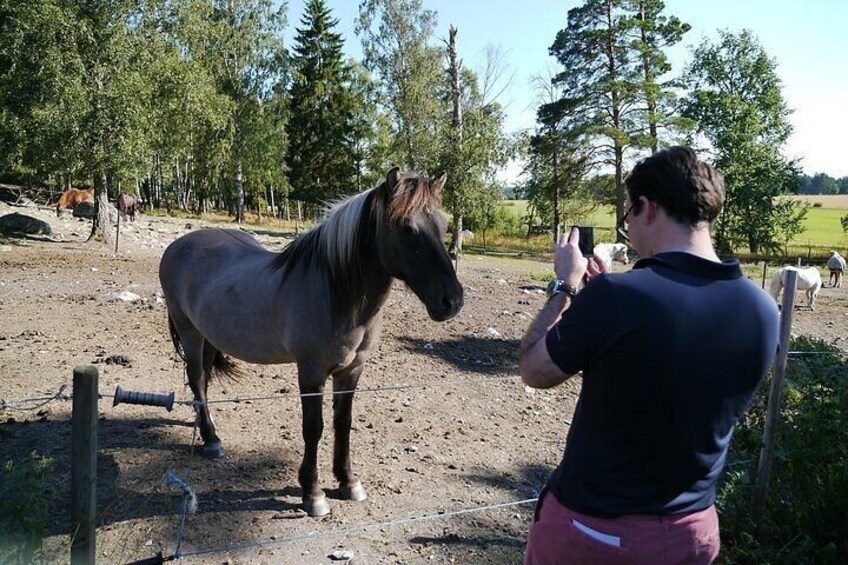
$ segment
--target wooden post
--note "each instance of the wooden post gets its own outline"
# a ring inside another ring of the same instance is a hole
[[[780,414],[780,409],[786,370],[788,352],[794,308],[794,300],[797,281],[797,272],[790,270],[785,272],[786,276],[786,283],[784,287],[780,323],[779,349],[775,361],[775,369],[770,388],[763,442],[758,467],[755,502],[755,506],[760,522],[764,519],[768,498],[769,482],[774,450],[774,438]]]
[[[116,254],[118,253],[119,245],[120,229],[121,221],[121,214],[119,209],[118,212],[116,230],[115,252]]]
[[[767,273],[767,263],[765,260],[763,266],[762,283],[761,288],[765,289],[765,284]]]
[[[96,492],[97,464],[98,372],[94,366],[77,366],[73,371],[72,453],[71,460],[71,565],[94,565],[96,544]]]

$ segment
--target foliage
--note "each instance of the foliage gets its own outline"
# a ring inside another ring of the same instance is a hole
[[[497,220],[495,212],[501,199],[501,192],[495,180],[495,174],[499,166],[505,163],[510,153],[509,141],[503,132],[504,114],[502,108],[496,101],[485,99],[485,85],[481,89],[476,73],[462,68],[458,78],[458,110],[462,115],[461,132],[456,126],[450,113],[445,112],[443,116],[446,135],[441,143],[437,170],[447,172],[448,183],[444,191],[444,205],[452,217],[454,232],[459,229],[461,218],[470,217],[471,223],[486,229],[494,226]],[[443,102],[445,108],[452,106],[447,90]],[[445,76],[450,77],[450,68]]]
[[[779,200],[774,203],[774,233],[775,240],[783,244],[784,248],[795,238],[805,231],[805,221],[807,217],[810,206],[808,203],[801,203],[790,200]]]
[[[722,526],[723,560],[728,563],[838,563],[848,552],[848,366],[839,348],[820,340],[802,336],[792,339],[789,348],[791,352],[809,352],[809,355],[790,355],[787,370],[779,424],[776,430],[774,467],[771,475],[769,503],[765,515],[759,517],[752,506],[753,484],[767,407],[768,381],[762,389],[754,405],[737,427],[731,449],[728,468],[719,497]]]
[[[798,188],[798,194],[848,194],[848,176],[840,178],[834,178],[824,173],[817,173],[811,177],[806,175],[801,175],[799,179]]]
[[[439,141],[444,134],[438,95],[441,86],[440,51],[429,44],[436,25],[436,12],[422,9],[422,0],[365,0],[360,4],[356,30],[362,42],[365,68],[375,75],[377,98],[390,119],[391,131],[389,150],[389,163],[401,165],[407,169],[425,173],[435,170],[439,151]]]
[[[339,21],[332,18],[323,0],[308,0],[295,41],[290,92],[291,118],[287,125],[289,144],[287,156],[290,183],[294,188],[293,197],[314,203],[331,201],[356,190],[357,161],[354,155],[360,137],[366,134],[365,128],[357,129],[358,125],[365,126],[355,119],[363,110],[352,89],[352,69],[350,64],[344,61],[342,50],[343,42],[341,35],[333,31]]]
[[[559,99],[540,107],[538,115],[551,151],[561,143],[575,145],[577,138],[586,138],[591,146],[589,167],[599,164],[608,165],[614,172],[617,218],[623,217],[626,197],[623,182],[625,152],[630,148],[650,147],[654,150],[658,144],[658,128],[675,122],[660,116],[671,116],[674,99],[672,92],[673,81],[662,82],[662,76],[671,69],[662,50],[679,41],[690,27],[677,19],[663,16],[664,3],[652,0],[585,0],[583,4],[568,11],[568,26],[559,31],[549,51],[564,69],[552,80],[562,89]],[[565,158],[575,165],[586,156],[568,157],[582,152],[571,149],[563,152]],[[561,140],[553,136],[553,129],[564,134]]]
[[[39,455],[33,450],[29,458],[18,464],[11,460],[5,462],[0,483],[0,543],[4,552],[12,551],[2,555],[5,563],[31,563],[41,556],[42,540],[46,531],[48,513],[54,488],[50,483],[53,470],[53,460]]]
[[[724,253],[745,244],[752,253],[779,250],[778,215],[787,216],[775,206],[775,196],[794,190],[797,179],[796,164],[782,156],[781,149],[793,130],[788,118],[790,112],[783,98],[775,60],[770,58],[751,32],[746,30],[736,34],[726,31],[720,32],[718,43],[713,44],[706,40],[696,49],[687,76],[691,90],[686,101],[685,114],[696,122],[696,131],[706,137],[715,156],[715,164],[725,177],[726,197],[724,209],[713,224],[717,249]]]

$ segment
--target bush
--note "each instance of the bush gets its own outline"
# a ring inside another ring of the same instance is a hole
[[[42,540],[45,535],[49,503],[53,490],[50,481],[53,469],[53,460],[39,455],[34,450],[29,458],[16,465],[14,461],[6,461],[3,470],[2,482],[0,484],[0,561],[7,563],[30,563],[41,557],[42,549]]]
[[[848,550],[848,371],[839,349],[823,341],[805,337],[792,339],[790,350],[813,353],[809,355],[790,355],[788,364],[780,417],[775,436],[775,452],[769,490],[769,503],[764,516],[757,515],[752,502],[765,419],[770,380],[766,381],[754,405],[737,427],[718,502],[722,526],[722,561],[728,563],[841,563]]]

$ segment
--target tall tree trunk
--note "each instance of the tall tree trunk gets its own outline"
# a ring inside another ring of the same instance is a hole
[[[244,208],[245,198],[242,167],[241,150],[237,143],[236,156],[236,183],[237,187],[236,204],[236,220],[240,225],[244,220]]]
[[[109,230],[109,218],[108,183],[106,170],[101,166],[100,171],[95,175],[94,182],[94,216],[92,220],[92,229],[90,234],[88,240],[96,239],[108,244],[111,242],[111,234]]]
[[[449,29],[448,55],[449,61],[448,74],[450,79],[452,108],[452,125],[456,139],[455,155],[461,155],[463,142],[463,117],[462,113],[460,77],[462,65],[462,61],[458,59],[456,40],[458,29],[452,24]],[[456,198],[453,213],[453,227],[452,240],[449,246],[449,251],[453,254],[457,261],[462,253],[463,211]],[[461,179],[454,179],[454,186],[460,187]]]
[[[560,226],[560,208],[559,204],[560,196],[559,166],[558,141],[554,134],[553,159],[553,188],[552,192],[553,196],[553,234],[554,244],[558,243],[558,238],[561,231]]]

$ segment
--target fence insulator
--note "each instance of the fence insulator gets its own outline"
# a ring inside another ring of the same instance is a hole
[[[125,390],[117,386],[114,397],[113,407],[121,403],[164,407],[170,412],[173,406],[175,395],[173,391],[167,394],[144,392]]]

